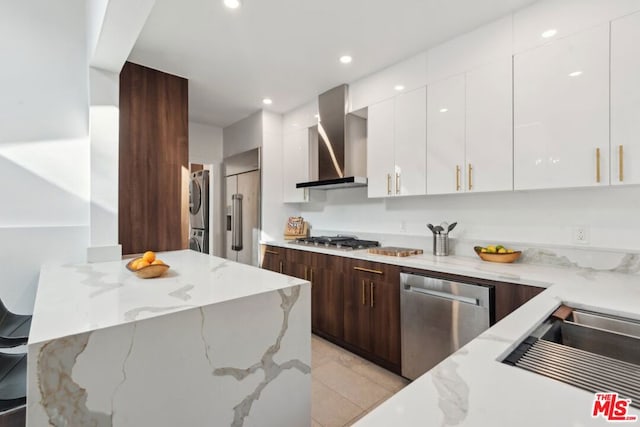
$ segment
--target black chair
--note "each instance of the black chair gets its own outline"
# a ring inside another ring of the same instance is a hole
[[[0,348],[7,348],[27,344],[32,317],[31,315],[21,315],[10,312],[0,299]]]
[[[26,404],[27,357],[26,353],[14,354],[0,353],[0,418],[3,412],[10,412],[16,408]]]

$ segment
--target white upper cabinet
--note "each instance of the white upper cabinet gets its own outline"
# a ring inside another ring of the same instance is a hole
[[[514,56],[514,186],[515,190],[528,189],[594,186],[609,184],[609,25],[603,25]]]
[[[425,86],[407,93],[398,95],[395,100],[395,194],[404,196],[421,195],[426,194],[426,150],[427,90]]]
[[[513,33],[514,53],[519,53],[563,38],[606,23],[613,19],[627,15],[636,11],[640,10],[640,2],[636,0],[549,0],[535,2],[531,6],[516,12],[513,16]]]
[[[508,56],[496,62],[468,72],[466,76],[466,149],[465,153],[466,165],[466,191],[478,192],[513,190],[512,86],[512,57]]]
[[[296,189],[296,183],[309,181],[309,133],[308,128],[288,130],[283,134],[283,202],[287,203],[304,202],[308,202],[308,189]]]
[[[368,193],[369,197],[380,197],[422,195],[426,194],[426,177],[425,173],[426,163],[426,88],[422,87],[370,106],[368,110],[368,142],[367,151]]]
[[[349,111],[353,112],[390,98],[398,94],[398,90],[410,91],[426,85],[427,64],[427,53],[423,52],[410,58],[350,84],[349,93],[350,104]]]
[[[429,95],[427,105],[427,194],[444,194],[464,191],[463,185],[465,177],[464,163],[465,159],[465,75],[458,75],[430,85],[428,89]]]
[[[368,197],[372,198],[377,197],[385,197],[393,195],[392,180],[392,173],[394,173],[394,148],[395,102],[394,98],[393,98],[371,105],[368,109],[367,130],[367,166],[368,188]]]
[[[487,64],[492,63],[501,58],[512,56],[512,16],[500,19],[434,47],[427,52],[427,85]]]
[[[640,12],[612,22],[611,27],[611,174],[611,184],[640,184],[640,43]]]

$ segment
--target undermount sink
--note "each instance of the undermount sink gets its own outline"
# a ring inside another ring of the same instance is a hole
[[[633,320],[588,311],[576,310],[563,306],[547,319],[511,353],[502,362],[596,393],[616,390],[622,397],[633,399],[631,405],[640,408],[640,322]]]

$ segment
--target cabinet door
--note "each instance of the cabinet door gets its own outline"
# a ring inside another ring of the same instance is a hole
[[[369,304],[371,308],[371,330],[372,350],[375,355],[390,362],[395,365],[400,365],[400,329],[399,270],[395,276],[389,276],[384,280],[370,280],[369,285],[370,297]],[[388,280],[394,277],[398,280]]]
[[[395,100],[395,166],[393,184],[393,194],[398,195],[426,195],[426,113],[427,99],[426,86],[398,96]]]
[[[283,273],[284,271],[284,252],[285,250],[278,247],[270,246],[266,246],[262,245],[262,259],[261,268],[276,272]]]
[[[283,200],[285,203],[292,202],[304,202],[308,201],[308,189],[296,189],[296,183],[309,181],[309,145],[308,128],[287,131],[283,136]]]
[[[312,301],[311,307],[312,313],[312,330],[333,336],[341,340],[343,336],[343,302],[344,274],[341,272],[334,272],[328,269],[311,267],[309,279],[311,281]]]
[[[427,104],[427,194],[443,194],[460,192],[464,191],[463,183],[464,179],[465,119],[465,78],[463,74],[435,83],[428,87],[429,98]]]
[[[606,185],[609,181],[608,163],[609,142],[609,29],[606,25],[555,41],[549,44],[514,56],[514,186],[515,190],[526,189],[593,186]]]
[[[640,184],[640,46],[638,42],[640,38],[640,12],[614,21],[611,26],[611,184]]]
[[[465,186],[467,191],[479,192],[513,190],[512,89],[512,58],[508,57],[499,61],[468,72],[466,76],[466,175]]]
[[[372,105],[368,108],[367,129],[367,166],[368,188],[368,197],[386,197],[392,195],[392,175],[394,172],[394,119],[395,103],[393,97],[391,99]]]
[[[371,341],[371,321],[369,303],[369,283],[367,275],[353,273],[350,282],[346,283],[344,289],[344,340],[348,343],[368,352],[372,352]]]

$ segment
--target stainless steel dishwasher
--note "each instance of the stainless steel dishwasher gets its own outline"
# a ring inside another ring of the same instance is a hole
[[[410,273],[401,273],[400,277],[402,376],[414,380],[473,339],[489,327],[494,318],[493,310],[494,300],[494,287],[490,285],[478,285],[454,282],[449,280]]]

